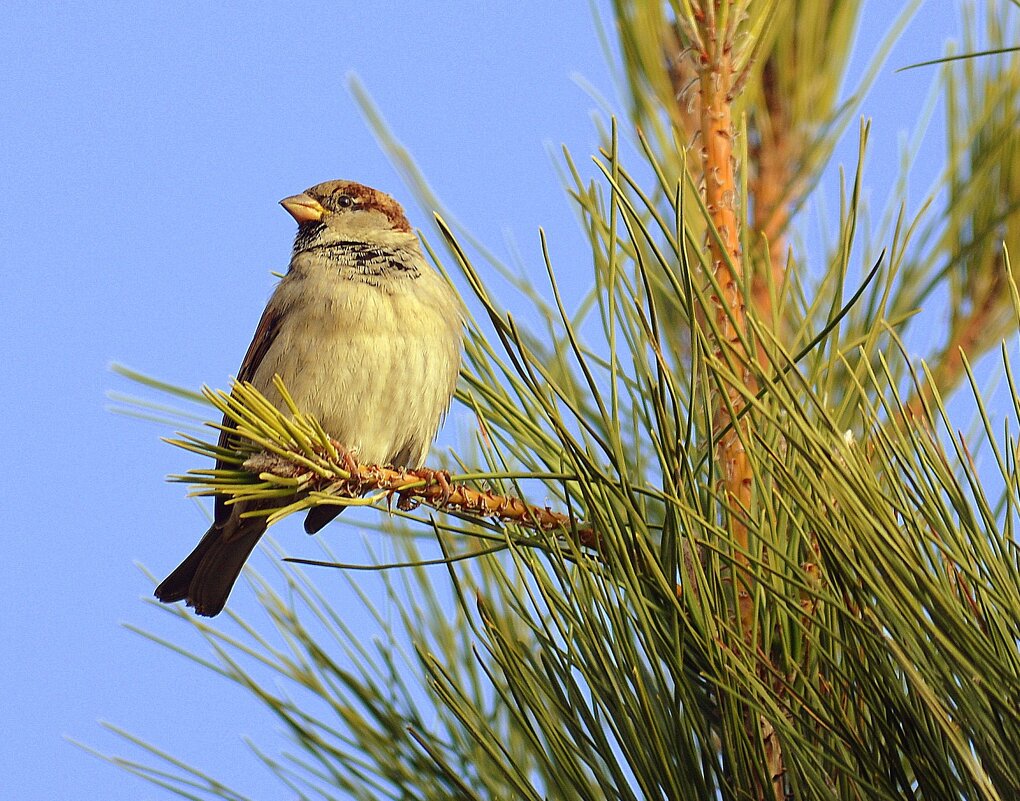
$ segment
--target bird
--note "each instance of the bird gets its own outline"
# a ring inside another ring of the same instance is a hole
[[[279,202],[298,224],[288,270],[275,287],[235,378],[250,383],[285,414],[287,408],[273,381],[279,375],[301,413],[314,415],[325,431],[361,463],[420,468],[451,402],[459,372],[463,337],[462,304],[452,285],[429,264],[401,206],[388,194],[353,181],[335,180],[321,183]],[[189,556],[155,589],[155,597],[166,604],[184,600],[198,615],[212,617],[221,612],[246,560],[268,526],[264,516],[242,518],[243,512],[262,509],[255,500],[227,504],[224,496],[217,496],[212,525]],[[303,527],[314,535],[345,507],[324,505],[310,509]],[[218,445],[230,448],[230,434],[223,430]]]

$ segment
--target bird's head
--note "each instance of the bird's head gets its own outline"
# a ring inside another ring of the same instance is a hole
[[[299,229],[295,246],[295,251],[346,241],[363,242],[384,245],[404,244],[415,237],[401,206],[389,195],[353,181],[335,180],[318,184],[299,194],[284,199],[279,202],[298,223]]]

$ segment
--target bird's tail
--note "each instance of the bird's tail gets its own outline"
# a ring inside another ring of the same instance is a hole
[[[156,599],[168,604],[185,599],[198,615],[213,617],[222,610],[246,560],[266,529],[264,517],[250,518],[238,521],[233,517],[224,524],[213,524],[193,551],[155,590]]]

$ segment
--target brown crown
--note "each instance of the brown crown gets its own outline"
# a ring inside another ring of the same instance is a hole
[[[318,184],[305,191],[306,194],[319,201],[325,209],[338,213],[342,208],[339,204],[339,198],[345,195],[355,200],[362,209],[372,209],[382,212],[389,220],[393,229],[410,233],[411,227],[401,206],[388,194],[353,181],[334,180]]]

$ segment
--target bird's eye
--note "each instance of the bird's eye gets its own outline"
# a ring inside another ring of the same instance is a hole
[[[354,200],[350,196],[344,195],[340,195],[337,200],[337,204],[342,208],[351,208],[354,204]]]

